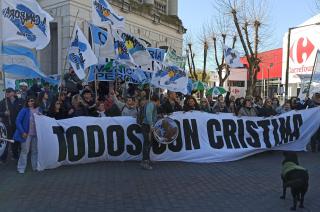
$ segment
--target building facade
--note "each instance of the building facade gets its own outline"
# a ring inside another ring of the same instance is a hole
[[[108,0],[115,11],[126,19],[126,31],[144,40],[149,45],[153,47],[164,48],[173,48],[178,54],[182,54],[183,39],[183,35],[186,31],[177,15],[178,11],[178,0]],[[91,21],[91,0],[38,0],[43,9],[50,13],[54,20],[50,25],[51,31],[51,42],[47,47],[38,53],[38,58],[41,63],[41,70],[48,75],[61,73],[69,67],[66,61],[66,56],[75,23],[82,29],[85,35],[89,38],[89,24]]]

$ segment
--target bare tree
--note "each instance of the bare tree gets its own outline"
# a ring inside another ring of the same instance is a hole
[[[189,71],[192,72],[193,70],[193,74],[192,74],[195,80],[198,80],[198,77],[196,71],[194,59],[195,59],[195,54],[193,52],[192,45],[193,45],[191,41],[192,40],[188,41],[187,45],[188,47],[188,55],[187,53],[188,59],[190,54],[191,62],[191,66],[190,64],[189,68],[191,67],[193,68]]]
[[[263,34],[263,28],[267,25],[265,24],[266,18],[267,10],[265,5],[266,1],[261,1],[257,6],[253,0],[217,0],[216,8],[222,9],[231,19],[238,35],[245,56],[248,63],[248,71],[249,75],[248,86],[246,94],[249,95],[253,95],[256,85],[257,79],[257,75],[260,70],[259,65],[261,61],[258,56],[259,49],[261,45],[261,34]]]
[[[209,45],[208,32],[207,33],[208,28],[205,23],[202,27],[202,32],[199,39],[203,48],[203,61],[202,78],[201,76],[202,80],[200,81],[205,82],[207,75],[207,61]]]

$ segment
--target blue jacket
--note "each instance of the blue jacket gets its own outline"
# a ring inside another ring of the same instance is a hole
[[[24,142],[27,140],[22,137],[23,132],[24,133],[29,133],[30,117],[30,109],[27,107],[23,107],[25,108],[21,109],[17,117],[16,122],[16,130],[14,134],[13,139],[18,142]],[[40,109],[39,107],[39,111],[41,111]]]

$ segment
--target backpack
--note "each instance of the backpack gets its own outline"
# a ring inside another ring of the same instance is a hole
[[[146,106],[148,103],[145,104],[145,105],[140,107],[137,114],[137,119],[136,117],[137,124],[142,125],[145,117],[146,107]]]

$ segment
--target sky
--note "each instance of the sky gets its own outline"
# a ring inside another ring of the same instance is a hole
[[[302,23],[315,15],[316,15],[315,2],[317,0],[253,0],[256,2],[265,1],[268,5],[270,14],[268,22],[272,27],[272,41],[266,46],[266,50],[268,50],[282,47],[282,43],[283,37],[290,27],[296,26]],[[191,35],[193,41],[197,41],[198,38],[202,31],[202,25],[206,23],[210,23],[213,18],[215,10],[213,6],[216,0],[179,0],[178,14],[184,25],[187,30],[187,35]],[[197,65],[200,69],[201,59],[197,58]],[[214,68],[213,64],[209,64],[209,68]]]

